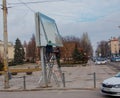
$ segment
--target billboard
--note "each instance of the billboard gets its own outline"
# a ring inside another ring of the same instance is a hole
[[[55,20],[41,13],[37,12],[36,14],[35,12],[35,17],[36,31],[36,45],[39,46],[47,46],[45,45],[50,44],[54,46],[63,46],[61,37],[58,30]]]

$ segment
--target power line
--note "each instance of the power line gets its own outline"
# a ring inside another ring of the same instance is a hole
[[[36,12],[34,10],[27,5],[28,4],[20,0],[19,1],[23,4],[24,4],[27,8],[33,12]]]
[[[61,0],[49,1],[43,1],[31,2],[24,2],[20,0],[17,0],[21,3],[11,3],[14,4],[22,4],[26,6],[27,8],[33,12],[36,12],[34,10],[27,5],[28,4],[41,3],[50,2],[54,2],[63,1],[65,0]],[[10,4],[9,2],[8,4]]]
[[[42,1],[30,2],[24,2],[24,4],[31,4],[40,3],[53,2],[65,1],[67,0],[59,0],[49,1],[45,0],[47,1]],[[8,3],[8,5],[23,5],[22,1],[21,3]]]
[[[36,12],[27,5],[29,4],[34,4],[41,3],[54,2],[66,1],[68,0],[59,0],[49,1],[45,0],[47,1],[42,1],[30,2],[25,2],[18,0],[21,2],[19,3],[8,3],[7,1],[8,7],[7,8],[19,7],[18,6],[18,5],[22,5],[27,7],[28,8],[33,12]],[[0,5],[2,7],[3,7],[1,3]],[[10,6],[13,5],[15,6]]]
[[[17,6],[9,6],[7,7],[6,5],[7,8],[12,8]],[[1,4],[0,3],[0,8],[3,9],[3,5]]]

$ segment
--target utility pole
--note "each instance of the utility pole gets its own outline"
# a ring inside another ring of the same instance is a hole
[[[4,32],[3,30],[4,45],[4,88],[9,88],[9,83],[8,70],[8,40],[7,27],[7,11],[6,0],[3,0],[3,28]]]

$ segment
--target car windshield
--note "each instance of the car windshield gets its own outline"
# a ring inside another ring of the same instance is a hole
[[[120,79],[120,71],[119,73],[115,75],[115,77],[119,77]]]

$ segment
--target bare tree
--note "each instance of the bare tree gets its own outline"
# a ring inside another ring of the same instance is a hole
[[[107,41],[102,41],[98,44],[96,52],[97,54],[97,56],[106,57],[110,55],[110,49]]]
[[[63,58],[65,62],[67,62],[71,61],[72,57],[72,54],[75,48],[76,43],[78,47],[79,45],[79,38],[72,36],[67,36],[62,38],[63,40],[63,47],[61,49],[61,58]]]
[[[89,38],[87,33],[83,33],[83,34],[80,40],[80,46],[86,54],[87,55],[92,56],[93,54],[93,50],[90,39]]]
[[[35,61],[36,55],[36,45],[35,38],[34,34],[33,34],[31,39],[28,43],[26,51],[27,53],[27,58],[29,58],[33,63]]]

